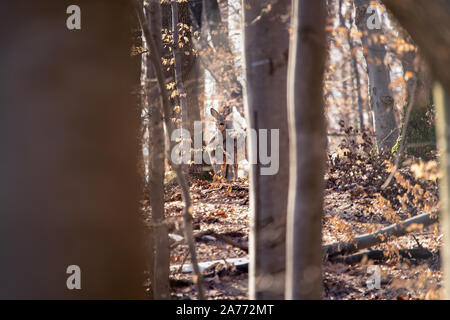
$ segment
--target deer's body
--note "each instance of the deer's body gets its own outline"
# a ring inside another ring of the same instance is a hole
[[[246,158],[245,129],[240,127],[233,119],[228,117],[231,113],[222,114],[211,107],[211,114],[214,118],[216,122],[217,132],[210,142],[213,147],[209,151],[212,165],[216,174],[226,179],[238,179],[239,162],[242,158]]]

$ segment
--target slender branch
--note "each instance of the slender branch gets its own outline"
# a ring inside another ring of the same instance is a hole
[[[417,85],[417,78],[412,88],[405,116],[402,131],[400,137],[401,139],[399,148],[396,155],[395,164],[393,169],[388,177],[381,187],[381,190],[385,189],[390,183],[399,167],[400,159],[402,155],[406,145],[407,135],[407,130],[411,111],[414,105],[415,97],[415,93]]]
[[[159,48],[157,47],[151,34],[148,22],[143,12],[141,1],[135,0],[134,2],[138,18],[145,37],[150,49],[150,58],[153,64],[160,91],[163,108],[164,121],[166,126],[166,133],[171,146],[168,150],[172,150],[174,146],[174,142],[170,138],[170,132],[173,132],[173,124],[170,117],[171,113],[169,96],[167,91],[164,74],[161,63],[161,56]],[[185,239],[189,249],[196,277],[193,281],[197,283],[198,291],[198,298],[203,301],[204,297],[203,278],[198,265],[198,261],[196,253],[192,227],[192,218],[193,208],[189,192],[189,188],[181,166],[173,162],[169,153],[168,158],[176,174],[178,183],[182,191],[182,196],[185,203],[183,214]]]

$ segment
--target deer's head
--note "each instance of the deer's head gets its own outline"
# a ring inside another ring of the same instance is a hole
[[[226,128],[225,115],[222,114],[213,108],[210,109],[211,114],[216,121],[216,124],[218,128],[220,131],[224,131]]]

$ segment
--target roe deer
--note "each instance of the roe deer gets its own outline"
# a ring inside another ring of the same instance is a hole
[[[247,150],[245,138],[246,134],[245,129],[242,124],[233,119],[233,110],[231,109],[221,114],[213,108],[209,110],[216,122],[217,131],[215,136],[210,141],[210,146],[214,146],[209,151],[212,165],[216,175],[217,174],[228,180],[232,177],[235,181],[238,177],[239,161],[247,158],[246,154]]]

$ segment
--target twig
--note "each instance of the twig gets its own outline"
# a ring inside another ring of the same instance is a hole
[[[180,265],[179,270],[178,268],[178,273],[181,273],[183,267],[186,261],[189,256],[189,251],[187,251],[184,258],[183,259],[181,264]]]
[[[419,248],[423,248],[423,247],[416,237],[413,235],[411,235],[412,237],[415,241]]]

